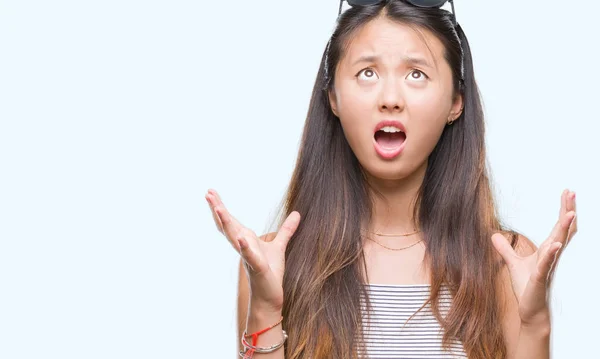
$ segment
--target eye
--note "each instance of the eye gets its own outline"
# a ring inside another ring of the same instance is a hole
[[[425,80],[429,78],[424,72],[414,69],[416,70],[411,71],[411,73],[407,77],[413,80],[421,81]]]
[[[377,79],[378,77],[374,70],[370,68],[365,68],[357,73],[355,76],[364,80],[368,80],[367,81],[374,79]],[[361,77],[361,74],[363,74],[365,75]]]

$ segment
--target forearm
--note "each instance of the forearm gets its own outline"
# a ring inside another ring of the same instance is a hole
[[[246,333],[251,334],[267,328],[276,323],[281,319],[281,311],[264,310],[260,308],[254,307],[250,303],[246,328]],[[280,343],[283,339],[282,325],[278,323],[278,325],[258,336],[257,344],[254,346],[263,347],[268,347]],[[267,359],[284,359],[284,345],[272,353],[264,354],[258,353],[254,353],[254,358]],[[252,338],[250,337],[246,338],[246,340],[249,344],[252,344]]]
[[[551,327],[550,320],[538,324],[532,325],[526,325],[522,324],[520,328],[520,332],[517,347],[512,359],[550,359],[550,339]]]

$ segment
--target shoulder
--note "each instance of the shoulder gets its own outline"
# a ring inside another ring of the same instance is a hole
[[[497,297],[500,304],[502,326],[508,353],[514,351],[517,345],[521,322],[518,310],[518,302],[513,290],[510,275],[507,267],[503,262],[498,277],[498,295]],[[501,232],[511,245],[519,256],[528,256],[534,253],[538,248],[536,244],[524,235],[516,232]]]

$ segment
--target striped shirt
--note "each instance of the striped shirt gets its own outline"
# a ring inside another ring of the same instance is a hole
[[[402,328],[409,317],[415,313],[426,301],[429,295],[430,285],[426,284],[410,285],[391,285],[367,284],[367,292],[371,300],[372,309],[370,319],[363,315],[363,324],[365,335],[366,353],[358,351],[360,356],[371,359],[402,359],[467,358],[461,342],[457,340],[453,341],[449,351],[443,350],[441,345],[443,332],[439,323],[432,314],[430,302]],[[446,314],[451,302],[451,296],[445,286],[440,294],[440,311],[443,318]],[[362,299],[363,309],[366,313],[366,305]]]

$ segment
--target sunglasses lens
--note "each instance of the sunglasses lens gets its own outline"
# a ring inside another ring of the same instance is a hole
[[[352,6],[362,6],[373,5],[377,4],[381,2],[381,0],[347,0],[348,4]]]
[[[429,8],[436,7],[440,7],[445,4],[448,0],[404,0],[411,4],[418,7],[425,7]]]

